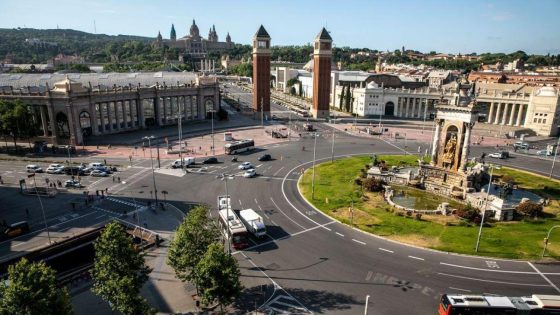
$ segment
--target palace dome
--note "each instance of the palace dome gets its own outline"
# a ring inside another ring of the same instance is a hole
[[[199,29],[195,22],[194,18],[193,21],[193,22],[190,28],[190,35],[193,37],[198,37],[199,35]]]

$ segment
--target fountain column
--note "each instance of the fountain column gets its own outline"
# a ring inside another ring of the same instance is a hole
[[[472,123],[466,123],[465,126],[466,129],[463,144],[460,168],[463,172],[465,172],[467,168],[467,164],[469,151],[470,143],[471,130],[474,124]]]

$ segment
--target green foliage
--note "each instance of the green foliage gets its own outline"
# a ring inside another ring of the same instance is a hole
[[[8,266],[8,281],[4,282],[0,285],[0,314],[24,314],[28,315],[51,314],[55,315],[62,314],[73,314],[69,293],[65,288],[58,288],[56,280],[56,274],[54,270],[47,266],[43,262],[35,263],[30,263],[27,259],[23,258],[17,264]]]
[[[289,91],[290,91],[291,96],[292,95],[295,95],[296,94],[296,90],[295,87],[292,86]]]
[[[298,78],[292,78],[288,80],[287,83],[287,87],[291,87],[297,83],[299,82]]]
[[[253,68],[252,63],[241,63],[230,68],[231,73],[236,75],[248,77],[252,77],[253,75]]]
[[[91,72],[90,68],[86,65],[82,64],[73,64],[63,65],[65,64],[60,64],[56,66],[54,70],[57,71],[66,70],[70,70],[73,72],[85,73],[89,73]]]
[[[16,141],[19,138],[30,138],[36,135],[38,128],[38,124],[33,120],[31,110],[19,100],[12,101],[0,100],[0,131],[4,136],[8,136],[12,138],[14,143],[14,146],[17,150]]]
[[[240,294],[243,288],[240,282],[240,273],[237,260],[230,255],[225,253],[222,245],[218,243],[212,243],[197,265],[195,271],[197,275],[196,283],[200,290],[200,295],[204,303],[209,304],[217,300],[220,306],[227,305],[234,301]]]
[[[94,266],[91,273],[93,282],[92,292],[98,295],[106,301],[110,303],[113,311],[117,311],[125,315],[153,313],[147,302],[139,293],[142,286],[148,279],[148,275],[151,271],[145,264],[143,256],[135,250],[131,237],[126,232],[124,228],[118,222],[112,222],[107,225],[98,239],[94,242],[95,254]]]
[[[521,203],[517,206],[516,211],[521,214],[528,217],[537,217],[542,216],[543,209],[543,205],[534,202],[528,201],[524,201],[526,202]]]
[[[191,209],[186,217],[176,230],[174,238],[169,247],[168,260],[169,265],[173,268],[178,278],[182,281],[194,281],[196,277],[194,270],[208,248],[219,236],[217,230],[209,216],[209,207],[200,205]]]

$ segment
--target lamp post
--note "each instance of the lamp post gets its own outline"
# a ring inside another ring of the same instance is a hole
[[[70,146],[68,145],[64,146],[66,147],[69,159],[69,166],[73,165],[72,164],[70,152]]]
[[[334,153],[335,137],[335,129],[334,127],[332,133],[332,137],[331,154],[331,163],[333,163],[334,159]]]
[[[33,178],[35,190],[37,197],[38,197],[41,208],[43,218],[45,226],[45,230],[46,229],[49,242],[49,244],[51,244],[51,240],[49,228],[47,223],[44,209],[40,195],[39,195],[36,183],[35,175],[34,173],[27,176],[29,177],[27,178],[31,177]]]
[[[543,259],[547,248],[548,242],[549,244],[550,235],[552,231],[553,230],[560,227],[560,225],[553,225],[549,230],[547,234],[547,236],[544,240],[544,247],[541,255],[541,259]]]
[[[179,104],[178,123],[178,129],[179,149],[179,155],[181,163],[181,168],[184,173],[184,163],[182,155],[182,112],[182,108],[181,104]]]
[[[558,148],[560,145],[560,137],[559,137],[557,142],[556,147],[554,150],[554,155],[552,164],[549,176],[549,178],[552,178],[554,166],[555,164],[556,157],[558,153]]]
[[[314,192],[315,170],[316,152],[317,133],[314,133],[314,142],[313,155],[313,159],[312,178],[312,199],[314,199]]]
[[[148,145],[150,153],[151,167],[152,171],[153,187],[154,194],[155,198],[155,208],[153,209],[157,209],[158,202],[157,191],[156,183],[155,178],[155,174],[153,161],[153,157],[151,149],[151,140],[155,138],[154,136],[147,136],[143,137],[144,140],[148,140]]]
[[[488,199],[492,184],[493,171],[495,167],[494,165],[490,165],[491,169],[490,175],[490,179],[484,204],[482,216],[476,243],[475,252],[478,252],[481,238],[483,225],[484,225],[485,215],[487,208]]]
[[[212,134],[211,132],[212,144],[212,153],[214,157],[215,155],[215,149],[214,132],[214,112],[217,112],[213,109],[209,110],[209,111],[211,114],[211,126]]]

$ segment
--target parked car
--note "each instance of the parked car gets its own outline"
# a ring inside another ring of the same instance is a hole
[[[54,164],[50,164],[49,167],[50,168],[59,168],[63,169],[65,166],[61,164],[55,163]]]
[[[249,169],[244,172],[243,177],[247,178],[251,178],[256,176],[256,171],[253,169]]]
[[[76,180],[72,180],[72,179],[64,182],[64,187],[71,188],[81,188],[82,186],[80,182]]]
[[[63,174],[64,172],[64,168],[61,168],[49,166],[46,171],[46,173],[51,174]]]
[[[27,165],[26,168],[27,172],[32,173],[42,173],[43,171],[43,169],[37,165],[33,165]]]
[[[549,151],[547,150],[540,150],[536,152],[537,155],[542,156],[547,156],[549,155]]]
[[[503,158],[501,153],[497,152],[496,153],[492,153],[487,156],[489,157],[501,159]]]
[[[238,169],[243,170],[250,169],[254,168],[252,164],[249,162],[244,162],[238,166]]]
[[[206,158],[203,162],[203,164],[214,164],[218,163],[218,161],[216,157],[208,157],[210,158]]]
[[[1,233],[1,238],[4,239],[16,237],[27,233],[31,230],[27,221],[20,221],[22,222],[17,222],[6,226],[2,234]]]
[[[258,159],[258,161],[270,161],[271,159],[271,155],[269,154],[265,154],[261,156]]]
[[[105,172],[101,170],[97,169],[90,171],[90,176],[97,177],[105,177],[109,175]]]

